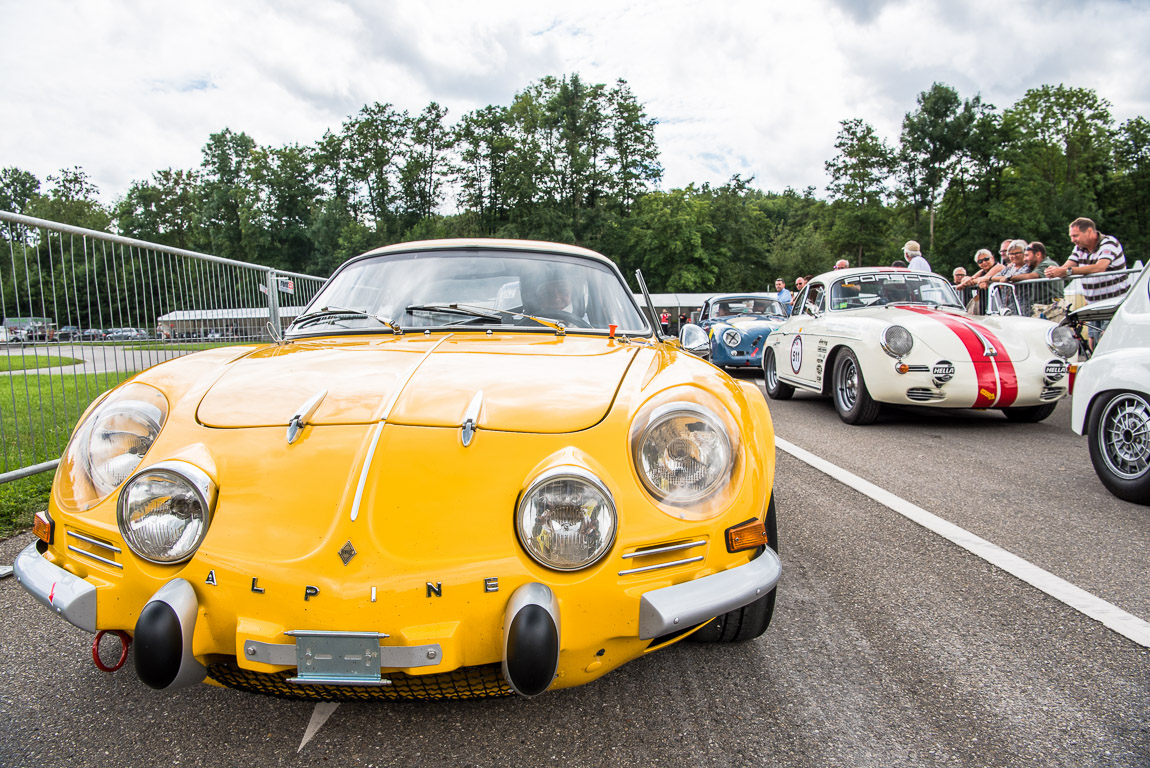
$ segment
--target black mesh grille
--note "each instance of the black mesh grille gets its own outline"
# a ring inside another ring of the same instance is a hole
[[[283,698],[306,700],[348,701],[381,699],[386,700],[470,699],[506,696],[513,694],[503,677],[500,663],[462,668],[448,673],[429,675],[409,675],[400,672],[384,674],[390,685],[362,686],[299,685],[288,682],[294,672],[261,673],[239,668],[233,660],[211,664],[208,669],[208,676],[221,685],[250,692]]]

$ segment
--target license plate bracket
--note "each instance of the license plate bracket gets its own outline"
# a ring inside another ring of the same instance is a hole
[[[297,676],[296,681],[303,683],[348,683],[364,685],[382,685],[380,654],[380,640],[389,635],[373,632],[328,632],[304,630],[297,630],[286,633],[296,637]]]

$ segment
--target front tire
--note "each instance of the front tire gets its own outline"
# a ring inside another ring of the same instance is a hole
[[[773,400],[788,400],[793,396],[795,388],[784,383],[779,378],[774,350],[768,347],[764,351],[763,365],[764,373],[764,384],[767,395]]]
[[[743,607],[717,617],[689,636],[693,641],[701,643],[730,643],[747,641],[761,636],[767,629],[773,616],[777,590],[777,586],[766,595]],[[765,522],[768,546],[778,553],[777,520],[774,501],[772,494]]]
[[[1101,397],[1092,405],[1087,421],[1090,458],[1097,475],[1105,487],[1116,497],[1137,504],[1150,505],[1150,403],[1145,395],[1129,392],[1116,392]]]
[[[850,349],[843,349],[835,360],[832,380],[834,404],[841,420],[846,423],[859,426],[874,423],[882,406],[870,397],[857,357]]]
[[[1012,407],[1001,409],[1008,420],[1019,423],[1037,423],[1049,417],[1055,410],[1057,403],[1050,403],[1033,406]]]

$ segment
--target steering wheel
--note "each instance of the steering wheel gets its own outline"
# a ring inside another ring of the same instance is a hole
[[[561,310],[547,310],[536,315],[542,318],[558,320],[564,323],[565,326],[570,327],[590,328],[591,324],[582,318],[572,313]]]
[[[588,328],[592,327],[590,323],[579,317],[571,313],[561,310],[545,310],[532,313],[525,313],[542,319],[561,321],[565,327],[573,327]],[[538,325],[531,317],[525,316],[516,322],[515,325]]]

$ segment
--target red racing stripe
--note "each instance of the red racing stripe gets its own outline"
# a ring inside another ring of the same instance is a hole
[[[1005,347],[994,334],[984,327],[967,319],[954,316],[947,313],[922,307],[902,306],[896,308],[911,311],[934,318],[951,329],[964,345],[974,366],[977,378],[978,392],[972,408],[1006,407],[1014,403],[1018,393],[1017,376]],[[976,330],[998,349],[998,357],[986,357],[982,343],[974,332]]]
[[[992,359],[997,372],[999,384],[999,396],[997,401],[994,405],[998,407],[1009,407],[1016,401],[1018,393],[1018,385],[1017,374],[1006,347],[995,334],[983,325],[975,323],[968,319],[962,318],[961,321],[975,328],[993,344],[998,351],[998,356]]]

